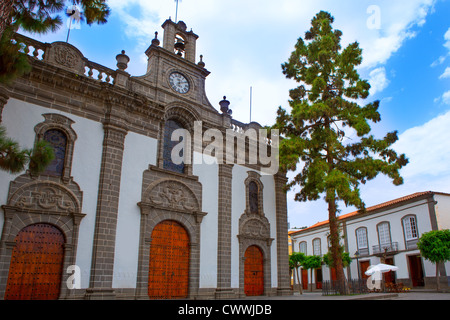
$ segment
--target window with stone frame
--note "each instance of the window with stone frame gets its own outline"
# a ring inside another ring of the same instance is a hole
[[[248,188],[249,188],[249,202],[250,212],[253,213],[259,213],[259,204],[258,197],[259,199],[258,192],[258,186],[255,181],[250,181]]]
[[[60,114],[47,113],[42,115],[46,120],[36,125],[34,129],[36,133],[36,140],[44,140],[50,143],[54,150],[55,157],[51,164],[46,169],[42,174],[61,178],[64,183],[67,183],[71,178],[71,172],[74,148],[75,143],[77,136],[71,125],[75,122],[74,121]]]
[[[54,158],[50,164],[47,167],[44,173],[49,175],[62,176],[63,174],[66,155],[67,143],[67,137],[65,133],[58,129],[48,129],[44,134],[43,139],[49,143],[52,147],[54,152]]]
[[[245,181],[246,195],[246,204],[247,212],[254,214],[264,215],[263,204],[263,185],[260,179],[260,174],[256,172],[252,171],[248,171],[248,176]]]
[[[178,141],[172,141],[172,135],[174,131],[180,129],[184,129],[182,125],[178,122],[174,120],[167,120],[164,127],[163,146],[163,168],[174,172],[181,173],[185,173],[185,162],[183,161],[180,163],[176,163],[173,161],[172,152],[175,146],[182,142]],[[182,147],[177,155],[182,158],[185,156],[184,151]]]

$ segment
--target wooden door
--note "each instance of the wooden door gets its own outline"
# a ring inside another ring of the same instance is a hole
[[[174,221],[167,220],[158,224],[152,232],[151,241],[149,269],[148,294],[151,299],[168,299],[187,298],[188,294],[189,280],[189,270],[190,242],[188,233],[180,224]]]
[[[244,291],[247,296],[258,296],[264,294],[264,277],[263,256],[262,252],[260,248],[256,246],[249,246],[245,252],[244,275]]]
[[[370,265],[370,261],[368,260],[366,261],[361,261],[360,264],[360,273],[361,279],[365,279],[369,278],[369,276],[365,274]]]
[[[395,271],[389,271],[385,273],[383,273],[385,283],[387,284],[390,283],[395,283]],[[394,265],[394,263],[393,258],[386,258],[385,261],[386,264],[390,265]]]
[[[307,290],[308,288],[308,270],[306,269],[302,269],[302,281],[303,289]]]
[[[60,291],[64,254],[64,236],[59,229],[49,224],[35,224],[26,227],[20,231],[15,240],[15,246],[12,253],[5,295],[5,300],[53,300],[58,299]]]
[[[408,256],[410,270],[410,274],[412,282],[412,286],[415,287],[420,286],[424,286],[424,282],[422,265],[420,255],[416,255],[412,256]]]
[[[317,268],[316,270],[315,268],[315,275],[316,285],[316,289],[322,289],[322,270],[321,268]]]

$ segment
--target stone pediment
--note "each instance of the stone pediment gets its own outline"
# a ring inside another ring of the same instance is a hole
[[[53,42],[49,47],[46,52],[45,59],[47,62],[79,74],[85,74],[85,66],[84,57],[82,53],[75,47],[67,43],[63,42]]]

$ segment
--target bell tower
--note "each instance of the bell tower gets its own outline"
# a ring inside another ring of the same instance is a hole
[[[186,31],[187,27],[183,20],[176,23],[169,19],[163,23],[162,28],[164,29],[163,48],[171,52],[173,52],[191,62],[195,64],[196,50],[196,41],[199,37],[191,31]]]
[[[169,18],[162,25],[164,34],[161,43],[158,37],[158,33],[155,31],[155,36],[145,53],[148,57],[147,71],[146,75],[141,78],[147,82],[152,84],[154,89],[153,93],[156,100],[163,104],[172,104],[176,102],[182,102],[195,108],[200,107],[206,108],[210,110],[215,110],[213,106],[209,103],[205,90],[205,82],[206,78],[210,73],[205,67],[202,54],[199,57],[200,61],[196,62],[196,44],[199,37],[192,30],[188,31],[185,23],[182,21],[175,23]]]

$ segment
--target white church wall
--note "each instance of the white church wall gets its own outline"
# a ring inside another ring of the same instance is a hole
[[[60,112],[55,112],[66,116],[76,122],[72,126],[77,135],[77,139],[75,142],[72,167],[72,175],[75,182],[77,182],[83,192],[83,200],[82,213],[87,215],[81,220],[79,232],[76,263],[80,267],[81,273],[81,287],[85,288],[89,287],[89,282],[92,254],[92,248],[95,225],[97,202],[99,178],[102,153],[103,133],[103,125],[100,123]]]
[[[116,242],[114,266],[113,287],[120,288],[135,288],[137,276],[139,245],[140,223],[141,211],[137,204],[141,201],[143,172],[148,169],[149,164],[156,165],[157,151],[157,140],[149,137],[132,132],[128,132],[125,138],[121,180],[116,237]]]
[[[215,288],[217,285],[217,258],[218,236],[218,165],[212,162],[212,157],[205,155],[202,157],[209,157],[207,163],[200,161],[202,154],[194,152],[194,157],[193,174],[199,177],[199,181],[202,185],[202,211],[208,213],[203,219],[201,224],[200,257],[200,288]]]
[[[264,186],[263,193],[264,208],[264,212],[266,217],[269,221],[270,225],[270,237],[274,239],[271,246],[271,272],[273,276],[271,278],[271,283],[272,287],[278,287],[277,266],[277,251],[276,222],[276,204],[275,183],[273,175],[261,175],[261,179],[260,179]]]
[[[79,239],[76,261],[81,270],[81,288],[88,288],[91,264],[93,236],[94,231],[101,157],[103,136],[103,129],[100,123],[57,110],[47,108],[10,98],[4,108],[2,115],[2,125],[6,126],[7,134],[25,148],[32,148],[35,141],[34,127],[45,120],[42,114],[49,113],[60,114],[74,121],[72,127],[78,136],[75,142],[71,174],[74,180],[83,192],[82,213],[87,214],[80,222]],[[18,175],[13,175],[0,171],[0,198],[1,204],[6,204],[10,182]],[[3,225],[4,215],[0,215],[0,229]]]
[[[231,223],[232,227],[231,262],[231,288],[239,288],[239,242],[237,236],[236,236],[239,232],[239,219],[244,212],[246,207],[245,195],[245,184],[244,182],[248,175],[247,172],[249,169],[245,167],[238,165],[234,165],[232,175],[232,219]]]

